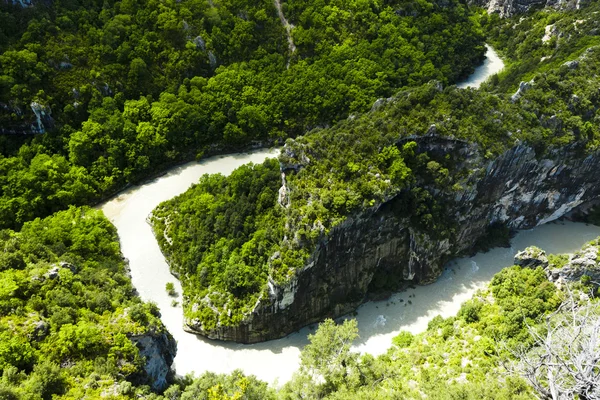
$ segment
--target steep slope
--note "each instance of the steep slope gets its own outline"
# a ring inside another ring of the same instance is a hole
[[[72,208],[42,220],[36,220],[25,225],[20,232],[0,230],[0,369],[3,378],[0,382],[0,397],[10,399],[47,399],[64,394],[66,398],[98,398],[103,393],[116,393],[134,385],[160,391],[167,387],[167,380],[176,350],[176,343],[165,329],[156,306],[142,303],[135,293],[127,273],[127,266],[121,255],[115,229],[98,210]]]
[[[525,13],[532,9],[547,7],[559,10],[579,9],[585,6],[591,2],[591,0],[470,0],[470,3],[480,6],[486,9],[489,14],[497,14],[502,17],[508,17]]]
[[[279,166],[268,163],[219,180],[206,179],[188,193],[160,206],[154,213],[155,230],[163,250],[184,284],[188,328],[213,338],[250,342],[280,337],[311,322],[348,312],[362,302],[369,291],[434,280],[440,273],[442,264],[450,257],[470,250],[481,240],[507,230],[528,228],[557,218],[600,195],[597,175],[591,173],[599,167],[598,129],[595,123],[598,100],[598,48],[590,48],[575,62],[539,75],[516,96],[498,95],[473,90],[443,89],[436,83],[402,93],[386,101],[379,101],[371,113],[285,143]],[[190,233],[212,228],[219,209],[211,206],[225,201],[230,212],[218,225],[219,237],[196,236]],[[273,191],[281,178],[283,183],[276,200]],[[250,192],[262,201],[247,201]]]

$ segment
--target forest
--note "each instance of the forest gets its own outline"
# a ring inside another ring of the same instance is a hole
[[[585,383],[565,372],[566,382],[538,376],[527,367],[543,358],[548,333],[558,332],[563,340],[586,323],[598,321],[598,285],[585,273],[569,285],[556,285],[548,271],[571,267],[568,255],[549,255],[547,269],[513,266],[502,271],[451,318],[434,317],[425,333],[400,333],[383,356],[354,353],[350,346],[357,337],[356,321],[323,321],[301,353],[301,367],[290,382],[277,388],[239,371],[226,375],[177,376],[173,370],[160,383],[146,368],[151,359],[141,343],[162,343],[166,361],[173,359],[177,346],[161,321],[157,305],[142,302],[132,284],[114,226],[93,205],[178,163],[255,146],[286,144],[279,159],[242,167],[229,176],[206,175],[186,193],[159,206],[150,217],[158,241],[173,270],[182,278],[185,317],[200,319],[207,327],[239,323],[266,289],[268,279],[283,283],[303,266],[315,244],[353,214],[375,207],[401,191],[407,194],[397,210],[417,228],[439,241],[454,234],[456,221],[444,214],[444,206],[415,184],[451,193],[468,171],[455,168],[461,160],[416,152],[414,137],[433,133],[474,143],[488,160],[517,143],[531,144],[539,158],[556,148],[575,145],[583,157],[596,151],[600,142],[598,4],[591,2],[582,10],[541,9],[504,19],[459,0],[288,0],[278,9],[271,1],[225,0],[55,0],[22,7],[17,1],[0,3],[0,399],[298,399],[535,399],[559,388],[568,398],[591,399],[600,397],[598,366],[585,369]],[[507,67],[477,90],[454,87],[484,59],[484,41],[497,48]],[[570,359],[558,350],[560,361],[574,368]],[[597,255],[600,238],[590,244]],[[212,309],[202,304],[210,293]]]
[[[171,341],[173,357],[175,353],[175,344],[161,322],[159,312],[155,305],[142,303],[136,294],[129,278],[126,264],[122,257],[115,228],[100,212],[87,207],[77,208],[73,207],[46,218],[27,222],[19,232],[4,230],[0,232],[0,350],[0,399],[50,399],[56,396],[66,399],[97,398],[104,392],[131,392],[133,385],[144,387],[148,393],[155,384],[144,369],[145,358],[136,344],[137,338],[165,336],[167,342]]]
[[[282,399],[420,399],[424,395],[433,399],[536,399],[536,392],[527,382],[526,366],[519,362],[517,355],[536,361],[537,335],[545,334],[544,319],[561,327],[572,312],[565,304],[590,313],[596,321],[600,312],[597,301],[591,302],[589,296],[598,292],[598,285],[585,275],[560,289],[547,278],[547,271],[563,268],[578,256],[548,255],[546,269],[515,266],[503,270],[495,276],[489,286],[464,304],[455,317],[432,319],[426,331],[416,335],[404,331],[395,337],[387,354],[376,357],[351,351],[351,344],[357,337],[356,320],[349,319],[339,324],[331,320],[323,322],[301,354],[301,367],[292,380],[278,389],[239,371],[226,375],[206,373],[198,377],[176,377],[161,395],[153,392],[143,368],[144,360],[133,341],[139,336],[165,334],[154,305],[141,303],[134,294],[125,270],[113,227],[99,212],[88,208],[70,208],[51,217],[26,223],[21,232],[3,231],[0,243],[3,247],[0,296],[0,371],[0,399],[74,399],[89,398],[169,400]],[[600,247],[600,237],[586,246],[597,252]],[[585,271],[597,274],[600,267],[596,264]],[[590,391],[592,395],[600,390],[597,381]],[[539,248],[532,252],[542,258],[546,257]],[[548,383],[538,377],[542,390]],[[568,388],[577,391],[579,386],[571,384]]]
[[[405,2],[320,0],[285,3],[283,8],[293,26],[294,52],[288,48],[286,33],[270,1],[123,1],[89,1],[39,4],[22,10],[18,5],[0,3],[0,126],[11,135],[0,135],[0,227],[17,228],[26,221],[51,214],[72,204],[89,204],[156,173],[173,164],[217,152],[243,148],[254,143],[273,143],[320,126],[327,126],[353,113],[367,111],[376,98],[389,96],[401,87],[423,84],[434,78],[449,84],[470,73],[483,56],[483,33],[467,7],[457,0],[444,2],[442,6],[432,1]]]
[[[184,305],[188,319],[199,319],[208,330],[218,324],[234,325],[240,322],[261,296],[266,294],[268,280],[285,282],[304,266],[316,246],[338,225],[351,216],[378,206],[399,193],[405,193],[397,212],[409,219],[412,227],[441,240],[452,236],[456,230],[456,222],[427,188],[452,193],[462,190],[462,179],[480,164],[464,169],[460,159],[416,152],[416,143],[406,138],[430,134],[433,126],[436,135],[466,140],[477,145],[485,159],[491,159],[517,143],[526,143],[534,148],[538,158],[551,150],[574,144],[580,147],[582,156],[597,151],[600,138],[599,119],[597,112],[600,65],[597,47],[580,50],[574,65],[564,64],[569,59],[559,47],[554,57],[563,58],[557,68],[538,70],[531,79],[532,86],[515,97],[514,92],[502,93],[502,87],[511,77],[511,68],[525,68],[515,64],[501,77],[496,77],[481,90],[464,90],[435,81],[399,92],[393,97],[377,104],[371,112],[341,121],[330,128],[316,129],[305,135],[287,140],[277,163],[269,160],[260,166],[243,167],[227,178],[207,176],[185,194],[164,203],[153,212],[153,220],[156,236],[173,269],[181,274],[187,300]],[[285,172],[285,199],[278,198],[277,189],[282,186],[279,170]],[[567,46],[584,40],[574,36],[561,45]],[[579,18],[580,13],[572,13],[571,20]]]

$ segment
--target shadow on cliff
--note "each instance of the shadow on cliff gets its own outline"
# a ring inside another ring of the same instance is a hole
[[[375,355],[383,353],[391,346],[391,339],[402,330],[418,333],[426,330],[428,322],[437,315],[448,317],[456,315],[462,303],[470,298],[479,289],[485,287],[502,268],[513,265],[514,255],[519,251],[534,245],[544,249],[548,253],[566,253],[576,251],[587,242],[600,236],[600,227],[581,223],[565,222],[547,223],[534,229],[520,232],[512,239],[510,248],[496,248],[484,253],[479,253],[474,256],[455,259],[447,263],[442,274],[436,282],[425,286],[417,286],[395,294],[385,301],[372,301],[364,304],[358,308],[356,315],[346,315],[339,319],[357,318],[360,337],[354,342],[354,348],[362,352],[367,352]],[[316,331],[317,323],[280,339],[250,345],[212,340],[199,336],[195,338],[210,345],[232,350],[244,350],[267,351],[280,355],[284,348],[293,347],[301,349],[308,343],[308,335]]]
[[[479,289],[485,287],[502,268],[513,265],[514,255],[519,251],[534,245],[544,249],[548,253],[566,253],[575,251],[589,241],[600,235],[600,227],[572,222],[557,222],[540,226],[534,229],[520,232],[512,239],[510,248],[496,248],[484,253],[479,253],[474,256],[455,259],[446,264],[443,272],[437,281],[429,285],[414,287],[393,295],[387,301],[369,302],[359,307],[355,316],[348,315],[343,318],[356,318],[358,322],[360,338],[355,341],[355,347],[361,351],[377,354],[385,352],[391,345],[391,340],[399,331],[404,330],[416,333],[426,330],[428,322],[437,315],[448,317],[456,315],[462,303],[470,298]]]
[[[284,348],[293,347],[297,348],[301,350],[305,345],[309,343],[308,339],[308,335],[316,331],[318,324],[313,324],[283,338],[254,344],[245,344],[208,339],[208,338],[196,335],[196,339],[212,346],[217,346],[225,349],[236,350],[246,350],[269,351],[275,354],[281,354]]]

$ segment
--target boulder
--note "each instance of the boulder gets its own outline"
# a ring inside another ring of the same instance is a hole
[[[514,264],[520,266],[530,268],[535,268],[539,267],[546,268],[548,265],[548,259],[545,252],[537,247],[531,246],[516,254],[514,258]]]

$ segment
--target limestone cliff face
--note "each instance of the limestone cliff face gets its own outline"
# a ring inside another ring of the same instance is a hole
[[[175,341],[170,334],[166,333],[159,334],[153,333],[145,334],[131,337],[132,342],[136,344],[140,351],[140,355],[145,358],[146,362],[145,367],[147,378],[154,390],[164,390],[167,385],[167,378],[177,350],[177,346]]]
[[[586,244],[582,249],[573,254],[569,255],[568,259],[564,265],[555,265],[550,263],[546,255],[545,251],[536,247],[530,247],[516,254],[515,259],[515,264],[525,267],[534,268],[541,267],[544,269],[549,280],[560,286],[564,285],[569,282],[576,282],[585,276],[590,283],[597,287],[600,286],[600,243],[596,240],[591,243]]]
[[[431,135],[403,139],[417,141],[418,151],[439,157],[450,154],[460,161],[457,170],[465,171],[458,190],[441,190],[423,185],[444,208],[447,216],[454,221],[454,233],[445,237],[432,237],[427,233],[417,230],[398,209],[407,192],[402,192],[385,202],[354,216],[337,226],[316,247],[305,267],[287,284],[281,286],[269,282],[269,296],[261,298],[245,321],[236,327],[219,327],[210,331],[204,331],[190,320],[186,329],[217,339],[249,343],[282,337],[304,326],[327,317],[338,317],[353,310],[364,301],[374,279],[402,279],[408,284],[426,284],[432,282],[441,274],[444,263],[451,257],[469,251],[477,241],[486,235],[491,224],[500,224],[512,229],[527,229],[559,218],[585,202],[595,200],[600,194],[600,177],[596,172],[600,167],[600,154],[584,155],[582,148],[577,144],[550,151],[542,158],[536,157],[535,150],[519,143],[494,160],[486,160],[476,146],[468,142]]]
[[[513,15],[526,12],[533,7],[553,7],[559,9],[579,9],[589,2],[591,0],[469,0],[471,4],[486,8],[489,13],[498,13],[502,17],[509,17]]]
[[[0,134],[5,135],[24,135],[41,134],[46,133],[49,129],[53,128],[55,122],[51,115],[51,111],[50,107],[41,104],[35,101],[30,103],[31,112],[30,117],[26,117],[26,120],[21,123],[11,126],[4,126],[0,127]],[[18,107],[0,102],[0,113],[10,113],[22,116],[26,113]]]

